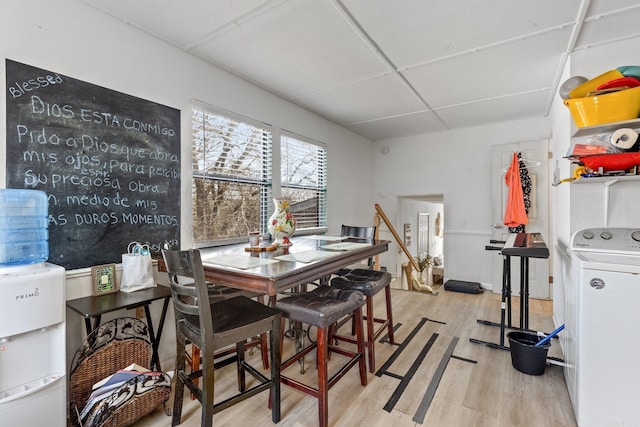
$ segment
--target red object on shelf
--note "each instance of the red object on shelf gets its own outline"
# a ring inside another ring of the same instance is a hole
[[[617,79],[611,80],[602,84],[602,85],[598,86],[596,90],[601,90],[617,88],[631,88],[636,87],[640,85],[640,80],[634,77],[624,77]]]
[[[640,165],[640,152],[628,152],[626,153],[618,153],[598,155],[580,157],[579,160],[588,168],[596,171],[601,167],[603,167],[605,171],[622,170],[627,170],[636,165]]]

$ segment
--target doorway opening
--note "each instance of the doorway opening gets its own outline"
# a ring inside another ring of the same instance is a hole
[[[430,195],[398,196],[399,210],[397,229],[404,230],[404,244],[414,257],[428,255],[432,256],[435,264],[433,270],[434,283],[440,283],[444,278],[445,261],[444,256],[444,195],[440,194]],[[398,251],[395,262],[396,279],[393,287],[407,290],[411,290],[411,284],[405,275],[403,264],[407,263],[406,255],[402,251]]]

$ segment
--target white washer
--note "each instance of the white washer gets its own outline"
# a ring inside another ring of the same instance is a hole
[[[629,426],[640,426],[640,413],[636,407],[640,389],[640,339],[636,336],[640,322],[640,229],[622,228],[592,228],[579,231],[573,235],[571,245],[572,283],[566,285],[565,328],[565,377],[578,424],[582,427]]]

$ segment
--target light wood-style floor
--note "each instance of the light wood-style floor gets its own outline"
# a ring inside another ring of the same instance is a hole
[[[499,339],[499,328],[478,324],[476,319],[484,319],[498,322],[500,317],[500,296],[487,291],[478,295],[449,292],[441,288],[437,296],[393,289],[394,322],[399,326],[396,331],[396,340],[399,345],[409,336],[423,318],[429,319],[420,328],[385,374],[379,376],[369,373],[367,387],[360,386],[357,369],[353,369],[330,390],[330,426],[435,426],[547,427],[577,426],[561,368],[556,365],[548,365],[543,376],[532,376],[521,373],[512,367],[510,353],[469,342],[469,337],[497,343]],[[271,414],[267,406],[267,394],[263,393],[213,416],[214,426],[272,426]],[[316,399],[282,385],[282,419],[278,426],[314,427],[318,425]],[[459,338],[422,423],[413,420],[443,356],[455,337]],[[552,303],[548,301],[530,300],[530,328],[548,332],[552,330]],[[200,405],[185,392],[182,426],[200,426]],[[216,393],[235,387],[235,370],[233,366],[217,372]],[[397,389],[434,333],[438,335],[401,395]],[[135,425],[152,427],[169,426],[171,421],[160,409]],[[378,369],[400,347],[385,343],[376,343]],[[316,373],[312,357],[307,357],[305,380],[315,383]],[[549,351],[550,356],[562,357],[556,340]],[[385,410],[395,392],[400,397],[390,411]],[[285,356],[292,353],[292,341],[285,342]],[[519,300],[513,300],[515,325]],[[376,307],[382,314],[382,298],[378,296]],[[295,366],[286,371],[289,376],[298,371]],[[338,363],[342,357],[334,355],[331,362]]]

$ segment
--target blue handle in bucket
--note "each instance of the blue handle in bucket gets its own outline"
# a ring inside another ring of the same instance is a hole
[[[565,328],[565,324],[563,324],[557,328],[552,332],[544,338],[537,342],[535,345],[537,347],[541,346],[547,342]]]

